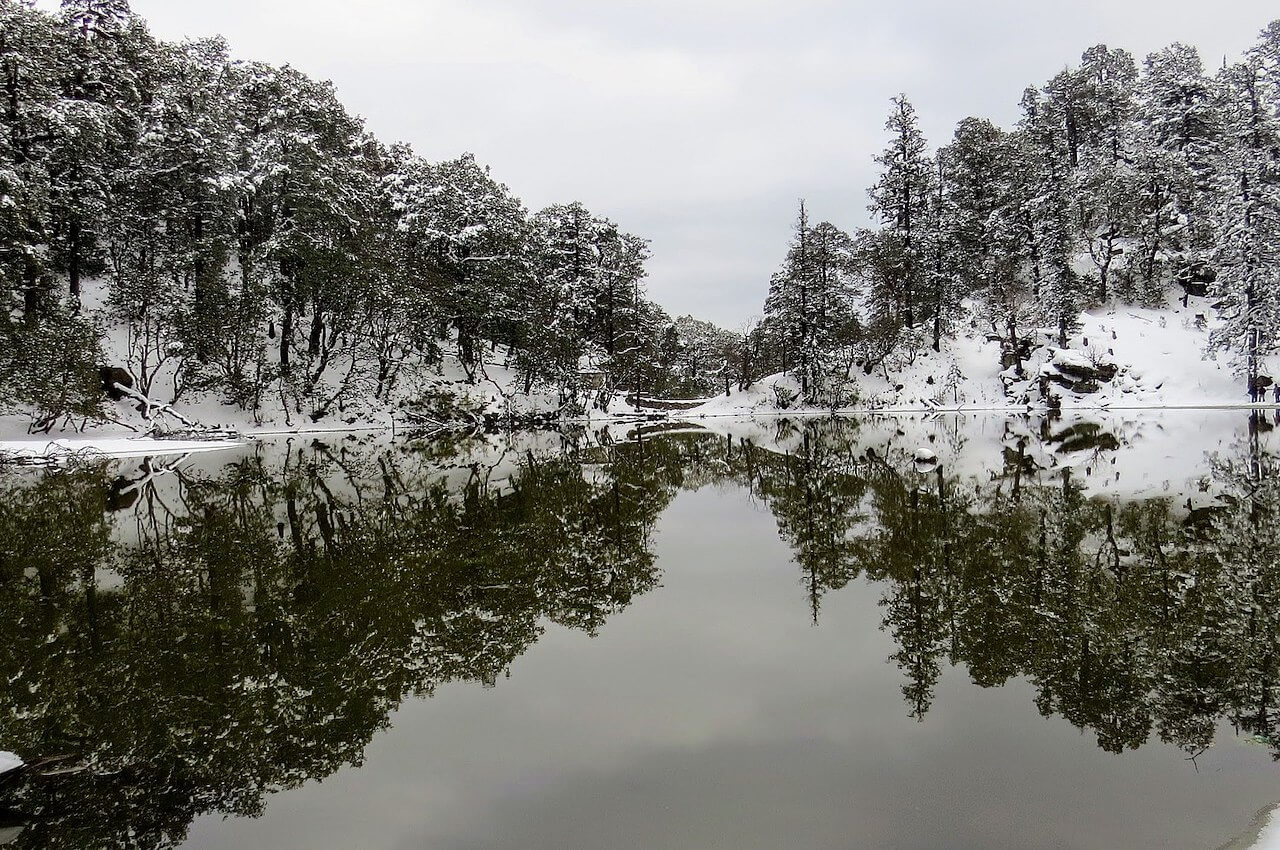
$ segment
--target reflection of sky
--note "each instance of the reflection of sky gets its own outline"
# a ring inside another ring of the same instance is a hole
[[[655,539],[664,584],[606,624],[597,638],[552,627],[491,691],[474,684],[444,686],[434,699],[406,702],[368,749],[365,767],[268,798],[265,817],[247,822],[202,818],[191,827],[192,848],[522,848],[925,848],[1042,847],[1213,848],[1243,829],[1257,810],[1280,794],[1266,749],[1244,745],[1226,729],[1195,771],[1176,749],[1153,745],[1117,757],[1096,748],[1093,734],[1038,715],[1027,683],[983,691],[956,670],[943,675],[933,709],[922,724],[907,718],[888,635],[880,631],[879,589],[860,583],[825,597],[819,628],[811,627],[805,586],[769,515],[738,491],[707,489],[680,495],[660,521]]]

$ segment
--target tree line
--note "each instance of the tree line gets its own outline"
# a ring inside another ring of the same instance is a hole
[[[908,97],[895,97],[886,126],[889,144],[876,158],[881,174],[869,191],[874,226],[849,234],[828,222],[812,224],[803,202],[783,265],[771,281],[763,319],[742,341],[753,363],[741,372],[742,383],[778,370],[794,373],[809,401],[839,404],[857,365],[867,373],[903,354],[940,345],[962,322],[977,321],[1004,339],[1005,350],[1018,361],[1035,328],[1054,328],[1059,346],[1066,347],[1083,309],[1109,303],[1160,305],[1172,294],[1210,295],[1221,322],[1212,332],[1211,347],[1229,354],[1256,399],[1260,362],[1280,347],[1280,69],[1280,20],[1270,24],[1242,60],[1207,74],[1195,48],[1178,43],[1148,56],[1140,66],[1129,52],[1100,44],[1085,51],[1079,64],[1022,93],[1021,118],[1010,131],[975,116],[960,121],[950,142],[931,153]]]
[[[389,403],[410,373],[435,370],[452,357],[470,382],[483,373],[487,352],[501,345],[526,393],[538,385],[574,395],[583,359],[600,366],[613,386],[656,392],[706,392],[717,384],[713,350],[725,342],[689,318],[677,323],[644,295],[647,242],[575,201],[532,212],[469,153],[440,163],[426,161],[405,144],[383,144],[341,104],[332,87],[287,66],[235,60],[220,37],[171,44],[154,38],[126,0],[64,0],[58,15],[37,11],[28,0],[0,4],[0,288],[0,408],[35,411],[37,428],[101,413],[100,366],[123,366],[141,395],[166,404],[206,395],[248,411],[270,404],[318,419],[361,397]],[[125,360],[108,365],[106,350]]]

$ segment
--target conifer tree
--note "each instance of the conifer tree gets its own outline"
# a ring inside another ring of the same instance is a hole
[[[1220,166],[1218,222],[1219,234],[1218,272],[1215,288],[1220,298],[1223,326],[1214,333],[1214,344],[1233,353],[1252,399],[1257,400],[1261,389],[1257,380],[1261,358],[1280,348],[1280,220],[1280,175],[1275,166],[1276,151],[1280,149],[1280,74],[1276,69],[1280,28],[1275,26],[1264,32],[1262,40],[1242,62],[1224,69],[1219,75],[1228,106],[1225,118],[1227,135]]]
[[[891,274],[882,282],[893,291],[886,294],[900,303],[902,326],[909,328],[914,326],[918,318],[924,271],[923,226],[927,208],[933,192],[934,168],[926,152],[926,142],[920,129],[914,108],[903,94],[893,99],[889,118],[885,126],[890,136],[890,143],[876,159],[883,169],[877,184],[870,189],[871,203],[869,209],[880,221],[892,247]]]

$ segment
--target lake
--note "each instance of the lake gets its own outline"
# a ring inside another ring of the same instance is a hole
[[[0,836],[15,847],[532,848],[1213,848],[1249,846],[1259,812],[1280,800],[1280,434],[1272,412],[1232,411],[1101,412],[1055,420],[988,415],[732,420],[424,440],[374,435],[294,436],[213,454],[106,462],[66,470],[0,472],[0,749],[49,763],[18,777],[0,777]]]

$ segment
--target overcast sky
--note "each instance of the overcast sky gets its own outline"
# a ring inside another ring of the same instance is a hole
[[[799,197],[808,199],[813,216],[850,230],[867,223],[866,200],[891,96],[902,91],[915,103],[932,146],[946,141],[959,118],[977,114],[1011,126],[1023,87],[1044,82],[1095,43],[1123,47],[1139,58],[1176,40],[1196,45],[1210,68],[1239,55],[1278,11],[1274,3],[1251,0],[1077,0],[938,0],[873,3],[824,0],[277,0],[133,0],[132,6],[163,39],[223,34],[237,57],[289,64],[334,83],[343,101],[384,141],[406,141],[431,160],[473,151],[531,209],[576,199],[652,242],[649,294],[674,315],[690,312],[732,328],[760,311],[769,276],[781,260]]]

